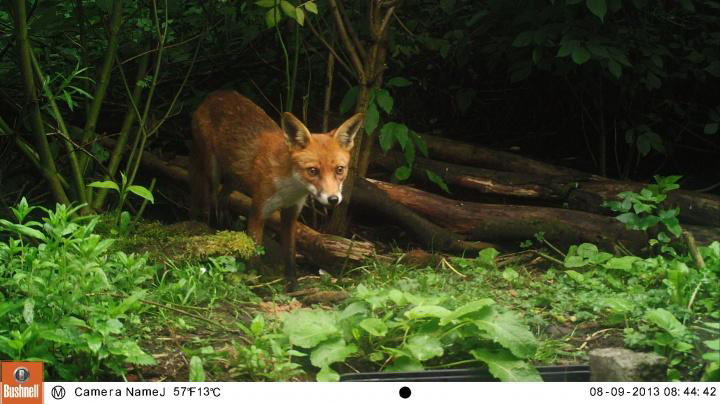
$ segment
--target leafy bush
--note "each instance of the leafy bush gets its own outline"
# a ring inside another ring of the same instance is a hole
[[[492,299],[486,298],[453,307],[442,297],[422,297],[396,289],[371,289],[359,284],[352,300],[340,313],[321,310],[301,310],[287,314],[284,319],[284,332],[288,335],[290,343],[309,355],[310,363],[321,370],[317,375],[318,381],[333,381],[339,378],[337,371],[331,368],[332,364],[343,362],[352,363],[354,369],[366,367],[388,371],[417,371],[432,367],[448,367],[461,364],[480,362],[485,363],[494,376],[503,381],[540,381],[540,375],[526,361],[534,356],[537,346],[534,336],[515,314],[500,310]]]
[[[94,379],[109,371],[117,375],[125,375],[127,364],[147,365],[155,363],[154,359],[143,351],[135,341],[126,337],[129,323],[138,323],[139,300],[146,294],[141,285],[153,276],[154,270],[143,257],[121,252],[108,253],[112,240],[103,239],[93,231],[100,218],[77,217],[78,207],[71,208],[58,204],[54,210],[46,210],[42,223],[27,219],[32,210],[24,199],[12,210],[16,221],[0,220],[0,233],[10,234],[7,240],[0,241],[0,349],[0,358],[15,360],[39,360],[45,362],[51,376],[67,380]]]

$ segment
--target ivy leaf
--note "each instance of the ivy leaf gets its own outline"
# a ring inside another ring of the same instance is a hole
[[[607,7],[606,0],[587,0],[586,3],[587,8],[602,21],[604,21],[604,18],[607,12]]]
[[[316,376],[316,380],[319,382],[335,382],[339,381],[339,374],[328,366],[326,366],[321,368],[321,369]]]

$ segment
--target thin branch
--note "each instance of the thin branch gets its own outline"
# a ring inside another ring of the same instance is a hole
[[[339,33],[344,46],[350,55],[351,60],[355,68],[358,81],[361,86],[366,86],[367,82],[366,73],[363,64],[357,51],[352,41],[349,36],[342,16],[337,6],[337,0],[330,0],[331,10],[335,18]]]

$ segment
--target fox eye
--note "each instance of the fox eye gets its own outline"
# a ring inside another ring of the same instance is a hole
[[[310,176],[316,176],[320,173],[319,172],[318,168],[314,167],[310,167],[306,169],[308,170],[307,171]]]
[[[336,169],[336,174],[338,175],[342,175],[344,171],[344,168],[346,167],[341,166],[337,166]]]

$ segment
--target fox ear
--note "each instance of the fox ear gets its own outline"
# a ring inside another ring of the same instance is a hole
[[[334,133],[334,137],[340,146],[345,149],[348,150],[352,149],[354,142],[354,137],[362,126],[364,119],[364,113],[357,113],[347,120],[336,129]]]
[[[306,126],[292,114],[288,112],[283,112],[281,119],[281,125],[286,138],[286,142],[291,149],[302,149],[306,147],[310,140],[310,133]]]

